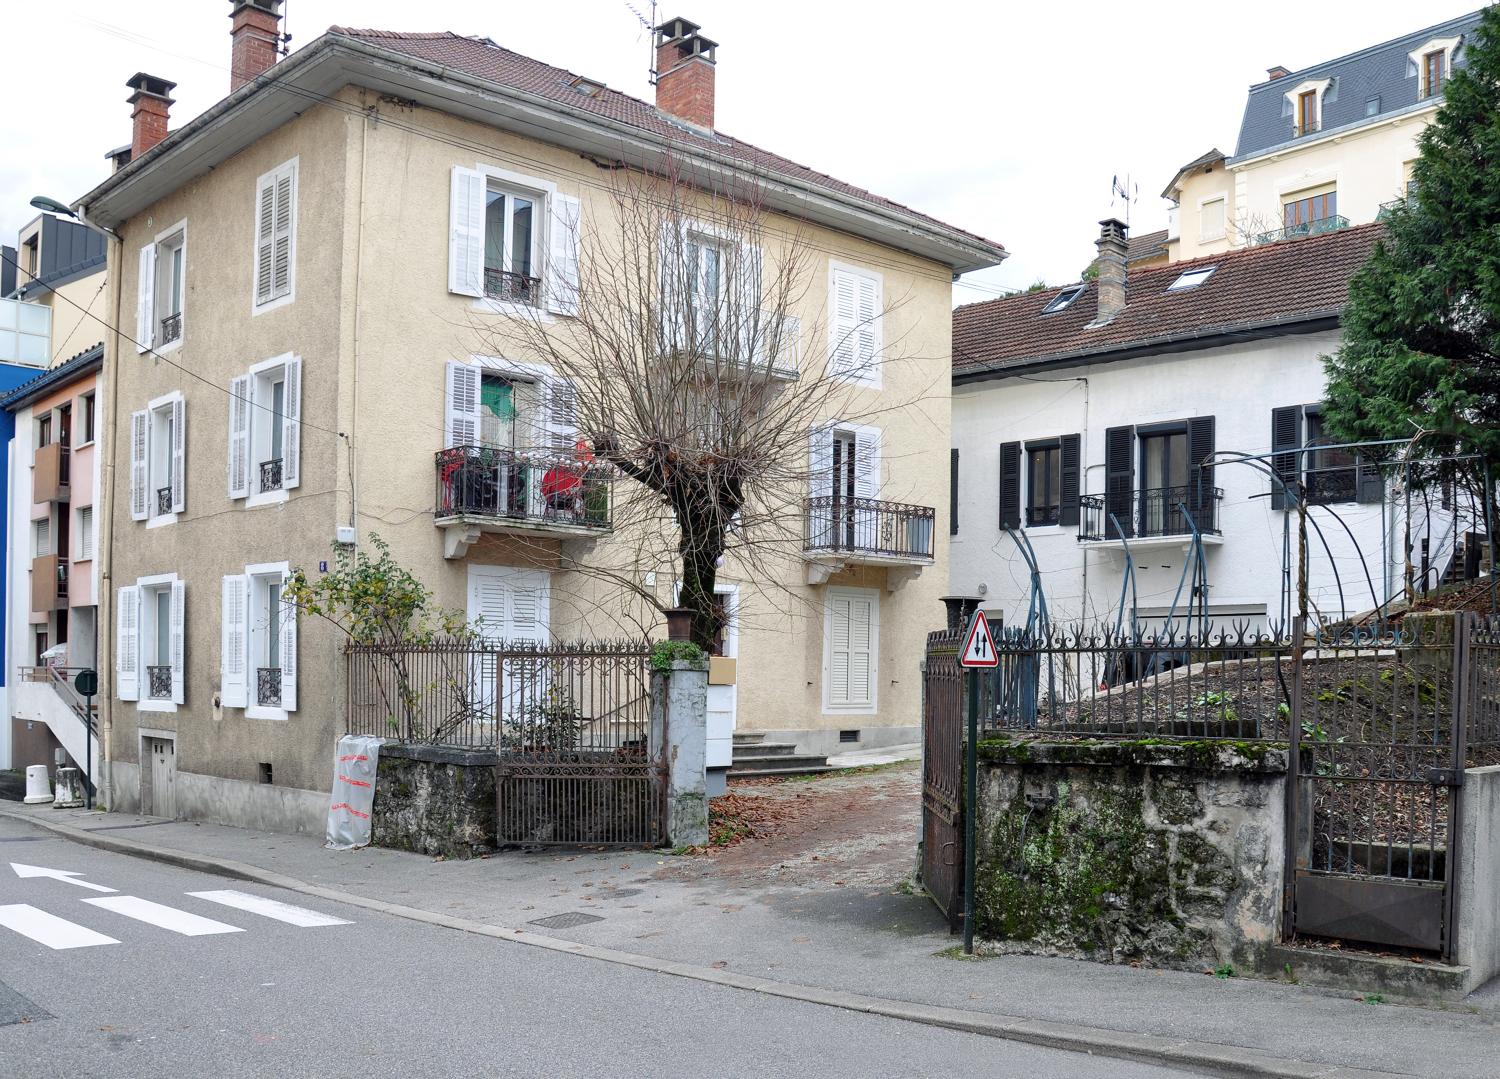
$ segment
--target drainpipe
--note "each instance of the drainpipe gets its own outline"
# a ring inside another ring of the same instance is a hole
[[[117,427],[120,333],[117,329],[105,337],[105,348],[100,377],[104,382],[106,405],[103,411],[104,421],[99,492],[103,502],[96,516],[99,530],[99,594],[97,598],[96,638],[100,642],[96,650],[96,670],[109,663],[111,669],[99,695],[101,771],[100,800],[105,807],[114,808],[112,734],[115,673],[113,669],[114,633],[112,570],[112,546],[116,472],[113,451]],[[109,282],[106,322],[109,327],[118,327],[120,322],[123,258],[123,241],[117,233],[108,230],[106,266]]]

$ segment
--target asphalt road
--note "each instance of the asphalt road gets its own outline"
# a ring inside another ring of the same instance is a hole
[[[1130,1079],[1183,1074],[1173,1070],[1035,1047],[725,988],[526,947],[79,846],[17,822],[0,820],[0,1074],[9,1079],[93,1076],[165,1077],[458,1075],[617,1076],[1007,1076]],[[13,865],[78,874],[72,880],[18,874]]]

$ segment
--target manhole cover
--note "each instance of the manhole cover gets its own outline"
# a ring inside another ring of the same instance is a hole
[[[616,899],[634,896],[641,894],[643,890],[639,888],[622,888],[610,890],[602,893],[602,897],[608,899]]]
[[[534,920],[529,923],[545,928],[558,929],[563,929],[575,927],[603,920],[600,916],[578,912],[569,912]]]

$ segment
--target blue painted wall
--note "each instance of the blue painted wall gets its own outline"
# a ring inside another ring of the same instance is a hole
[[[0,409],[0,512],[0,561],[6,548],[10,518],[9,501],[10,497],[8,465],[5,456],[15,433],[15,414],[5,409]],[[8,685],[8,665],[4,662],[5,650],[5,638],[8,621],[8,574],[0,569],[0,689]],[[0,363],[0,393],[6,393],[43,374],[38,368],[11,364]]]

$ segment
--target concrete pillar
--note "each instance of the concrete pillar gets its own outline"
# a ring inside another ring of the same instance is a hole
[[[706,660],[673,660],[668,671],[653,671],[651,677],[651,747],[664,747],[666,772],[666,828],[669,845],[675,846],[695,846],[707,843],[709,838],[706,757],[707,729],[707,680],[708,664]]]

